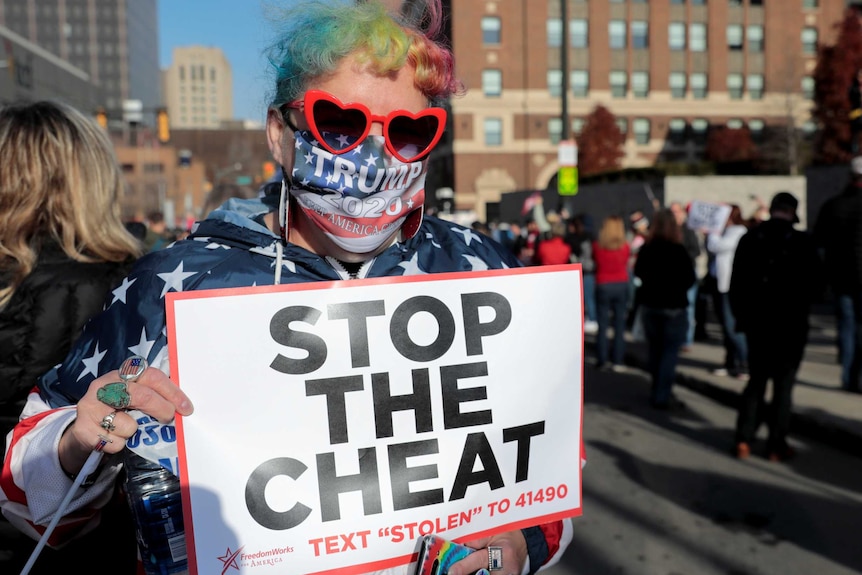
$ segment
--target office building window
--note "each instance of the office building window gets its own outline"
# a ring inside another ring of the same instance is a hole
[[[727,39],[727,45],[729,50],[742,50],[743,46],[743,26],[736,24],[727,25],[726,33]]]
[[[571,123],[571,133],[574,135],[580,135],[583,129],[585,122],[584,118],[572,118]]]
[[[585,70],[575,70],[570,73],[570,80],[571,92],[574,97],[587,97],[589,90],[589,73]]]
[[[679,22],[670,22],[668,29],[668,41],[670,50],[677,51],[685,50],[686,46],[686,24]]]
[[[743,75],[734,73],[732,74],[728,74],[726,82],[727,82],[727,89],[730,99],[741,99],[743,92]]]
[[[749,25],[746,32],[748,47],[748,52],[757,53],[763,52],[764,48],[764,29],[762,25]]]
[[[671,0],[670,3],[670,4],[674,5],[675,4],[680,5],[685,3],[685,0]]]
[[[728,4],[731,6],[742,6],[743,4],[743,0],[728,0]]]
[[[552,144],[556,145],[561,141],[562,137],[562,119],[558,117],[548,119],[548,129],[549,139]]]
[[[627,88],[627,74],[623,71],[611,71],[609,75],[609,80],[612,96],[616,98],[623,98],[626,96]]]
[[[802,3],[803,8],[808,9],[817,8],[819,4],[818,0],[803,0],[803,5]]]
[[[645,21],[631,21],[632,47],[636,49],[644,49],[649,47],[648,23]]]
[[[763,99],[764,91],[764,75],[753,74],[747,76],[746,83],[748,94],[751,99],[758,100]]]
[[[744,124],[742,120],[734,118],[730,119],[726,122],[726,127],[730,129],[739,129],[743,128]]]
[[[562,21],[558,18],[548,19],[546,26],[547,38],[547,43],[549,47],[560,47],[562,44]]]
[[[672,118],[668,124],[668,135],[671,142],[675,144],[680,144],[684,143],[687,123],[683,118]]]
[[[806,99],[813,100],[815,93],[815,81],[813,77],[808,76],[801,78],[801,87],[803,95]]]
[[[762,6],[763,4],[763,0],[749,0],[751,6]]]
[[[765,124],[763,120],[757,119],[750,119],[747,123],[753,141],[757,143],[761,143],[764,138],[765,128]]]
[[[562,94],[562,70],[547,70],[547,81],[549,93],[553,97],[560,97]]]
[[[698,118],[691,121],[691,132],[695,141],[700,144],[705,144],[708,131],[709,124],[707,120],[702,118]]]
[[[648,144],[650,140],[650,120],[646,118],[637,118],[633,120],[632,127],[636,143],[642,145]]]
[[[815,55],[817,49],[818,33],[816,28],[811,27],[807,27],[802,29],[801,37],[803,53],[807,55]]]
[[[492,146],[498,146],[502,145],[502,119],[498,118],[484,118],[484,137],[485,145]]]
[[[693,5],[704,5],[706,4],[706,0],[690,0],[690,4]]]
[[[588,21],[584,19],[576,19],[570,21],[570,27],[569,31],[570,39],[570,44],[572,48],[584,48],[588,47],[589,38],[588,29]]]
[[[481,19],[482,40],[483,44],[500,44],[501,40],[501,23],[499,18],[494,16],[486,16]]]
[[[814,135],[817,130],[817,124],[813,121],[809,120],[804,122],[801,128],[802,132],[806,137],[810,137]]]
[[[611,20],[609,23],[609,47],[612,49],[622,49],[626,48],[626,22],[623,20]]]
[[[502,91],[502,74],[501,70],[495,69],[490,69],[488,70],[483,70],[482,75],[482,84],[483,94],[486,96],[500,96]]]
[[[672,98],[680,99],[685,98],[686,92],[686,77],[685,73],[679,72],[672,72],[669,77],[669,84]]]
[[[633,95],[637,98],[647,98],[649,94],[649,76],[648,72],[642,71],[637,71],[631,73],[631,82]]]
[[[702,23],[691,23],[689,27],[689,49],[694,52],[702,52],[707,50],[707,32],[706,25]]]
[[[694,99],[704,99],[707,97],[708,85],[707,75],[704,73],[692,73],[689,77],[691,93]]]
[[[628,132],[628,122],[627,118],[623,117],[617,117],[615,120],[617,126],[622,136],[623,142],[625,139]]]

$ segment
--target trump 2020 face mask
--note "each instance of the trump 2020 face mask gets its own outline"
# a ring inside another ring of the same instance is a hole
[[[405,163],[393,156],[387,148],[383,136],[368,136],[360,144],[344,154],[333,154],[320,146],[308,131],[295,130],[294,163],[292,172],[288,177],[290,194],[295,198],[300,209],[313,222],[340,248],[353,253],[366,253],[375,251],[391,238],[394,232],[400,230],[402,240],[411,238],[418,230],[423,212],[428,156],[418,161]],[[337,146],[339,135],[325,134],[334,140],[326,143]]]

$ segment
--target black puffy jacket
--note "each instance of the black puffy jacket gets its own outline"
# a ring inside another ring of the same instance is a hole
[[[0,413],[5,417],[17,417],[29,391],[36,384],[36,378],[63,360],[88,319],[100,312],[111,289],[124,277],[131,263],[84,263],[71,260],[54,242],[49,242],[42,249],[36,266],[15,292],[7,305],[0,312]]]

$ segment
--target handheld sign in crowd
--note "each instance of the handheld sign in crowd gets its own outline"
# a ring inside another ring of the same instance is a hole
[[[721,234],[724,229],[731,211],[731,206],[724,204],[713,203],[696,200],[690,203],[687,218],[687,226],[692,229],[697,230],[705,230],[711,234]]]
[[[172,293],[167,304],[172,376],[195,403],[195,414],[177,420],[180,466],[190,571],[194,573],[364,573],[414,561],[420,536],[432,533],[460,542],[581,514],[581,440],[583,369],[583,315],[580,265],[566,265],[491,271]]]

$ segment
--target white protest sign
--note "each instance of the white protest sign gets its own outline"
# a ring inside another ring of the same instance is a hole
[[[687,220],[687,226],[692,229],[697,230],[705,230],[709,233],[714,234],[721,234],[724,229],[731,211],[730,205],[713,203],[696,200],[691,202],[688,213]]]
[[[172,376],[195,404],[195,414],[177,420],[185,524],[191,573],[363,573],[414,562],[419,535],[434,533],[462,541],[581,514],[581,442],[583,363],[582,290],[579,264],[478,272],[175,293],[167,297]]]

